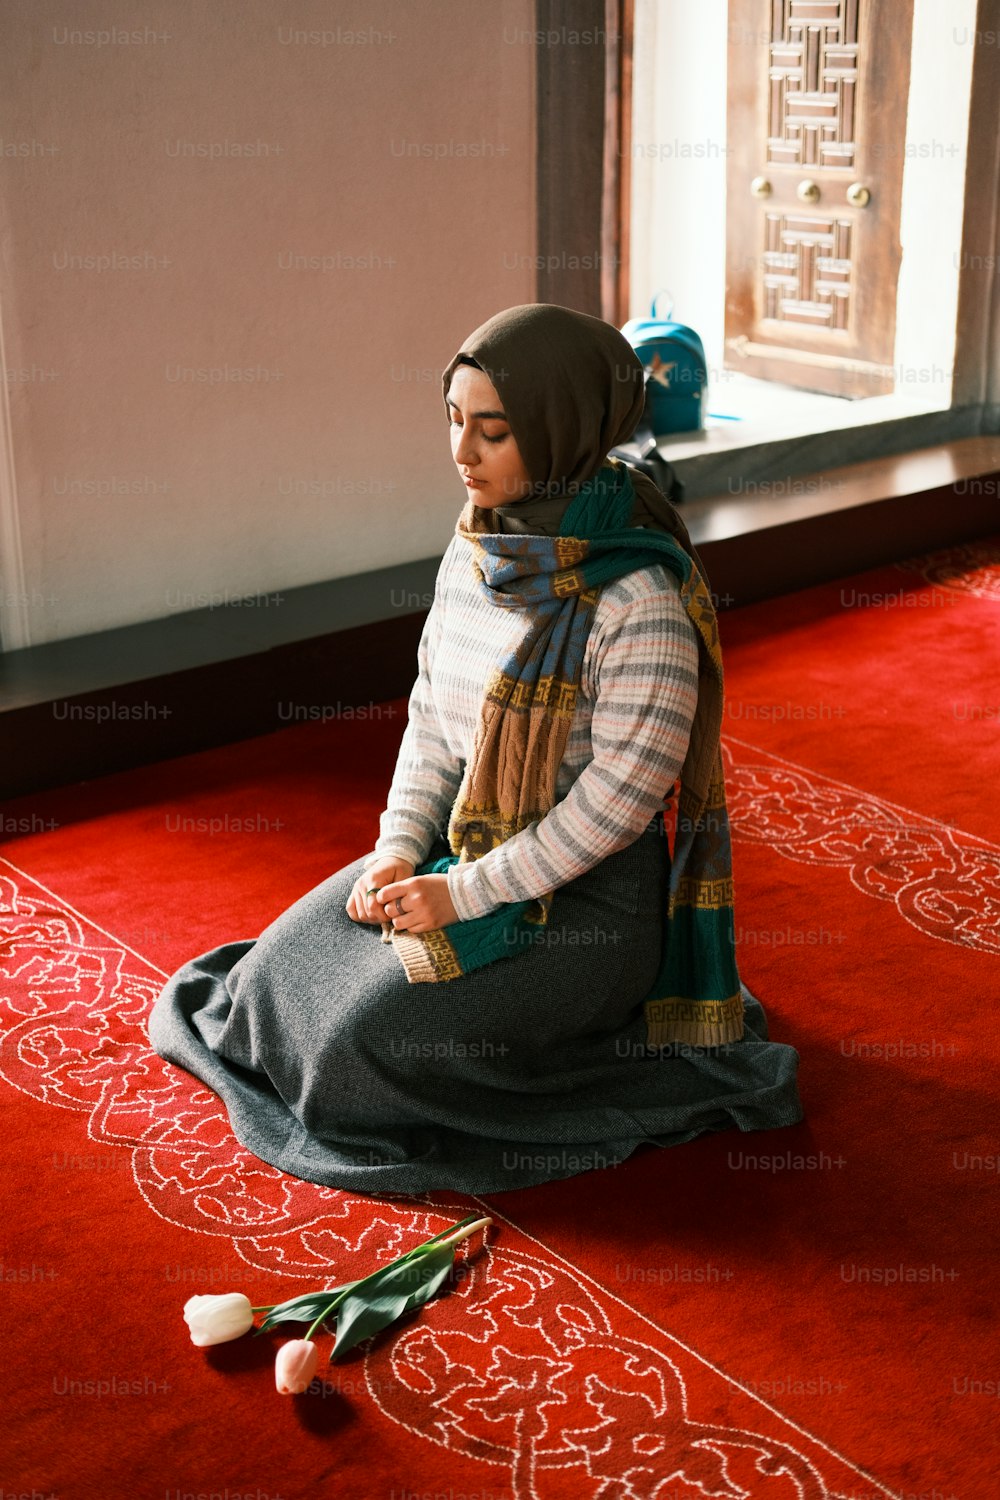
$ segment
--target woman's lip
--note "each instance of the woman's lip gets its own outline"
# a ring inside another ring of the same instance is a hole
[[[481,486],[486,482],[472,477],[463,475],[463,482],[469,487],[474,487]]]

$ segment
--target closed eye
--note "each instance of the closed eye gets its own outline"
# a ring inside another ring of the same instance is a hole
[[[509,431],[495,435],[490,435],[484,432],[482,435],[485,441],[492,444],[497,444],[506,440],[511,435]],[[452,427],[460,427],[464,424],[453,416],[448,423]]]

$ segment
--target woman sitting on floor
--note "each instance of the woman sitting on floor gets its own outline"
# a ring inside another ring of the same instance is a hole
[[[665,1147],[732,1125],[744,1131],[790,1125],[801,1119],[794,1049],[768,1040],[764,1010],[739,979],[735,958],[730,843],[721,757],[722,673],[715,613],[704,572],[679,515],[648,477],[607,454],[631,435],[644,405],[643,367],[622,334],[602,321],[555,305],[516,306],[488,320],[465,341],[442,377],[453,456],[469,494],[441,563],[394,775],[373,852],[340,869],[278,916],[256,939],[227,943],[187,962],[164,986],[149,1021],[152,1045],[221,1095],[239,1142],[265,1161],[306,1180],[369,1194],[510,1190],[620,1162],[646,1140]],[[680,779],[674,827],[664,818]]]

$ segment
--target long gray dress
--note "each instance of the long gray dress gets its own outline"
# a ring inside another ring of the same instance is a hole
[[[486,1193],[514,1189],[619,1163],[646,1140],[666,1147],[727,1126],[749,1131],[790,1125],[801,1119],[794,1048],[769,1041],[763,1008],[744,987],[746,1031],[742,1041],[713,1049],[648,1049],[641,1002],[654,981],[660,958],[667,869],[662,821],[658,815],[635,842],[555,891],[548,926],[517,951],[449,982],[412,984],[378,926],[354,922],[344,908],[363,866],[361,858],[333,874],[285,910],[254,940],[231,941],[187,962],[168,980],[152,1011],[148,1030],[155,1051],[194,1074],[222,1097],[238,1140],[261,1159],[299,1178],[364,1194],[413,1194],[439,1189]],[[427,858],[451,852],[440,838]]]

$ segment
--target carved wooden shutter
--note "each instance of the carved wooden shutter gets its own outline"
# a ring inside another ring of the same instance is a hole
[[[899,214],[904,156],[913,0],[730,0],[728,66],[727,275],[725,367],[798,387],[846,396],[868,396],[892,391],[896,288],[900,261]]]

